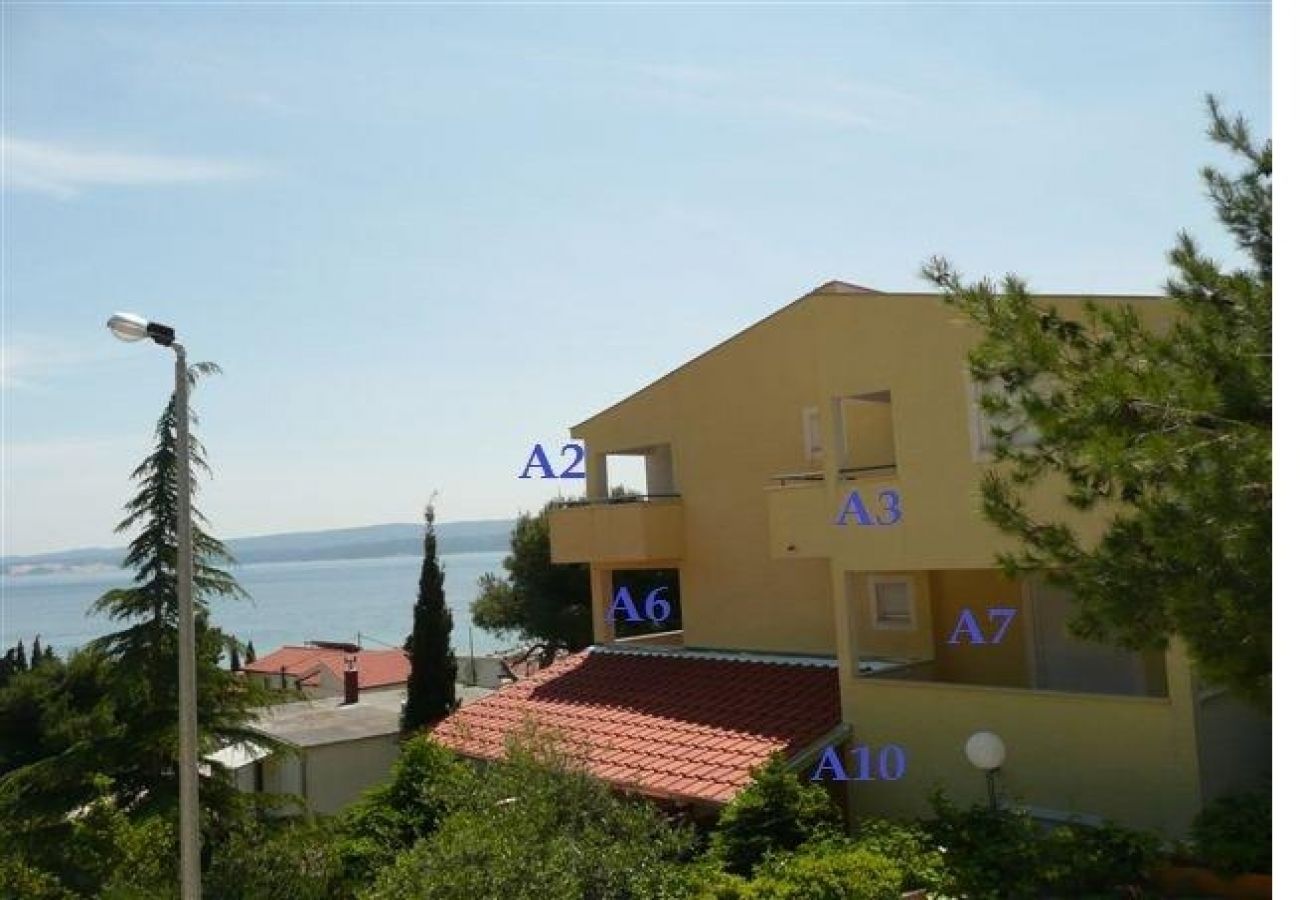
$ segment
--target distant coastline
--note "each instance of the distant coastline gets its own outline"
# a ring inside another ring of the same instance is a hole
[[[275,562],[363,559],[421,555],[423,525],[416,523],[392,523],[362,527],[287,533],[228,539],[224,542],[240,564]],[[61,574],[89,574],[119,570],[125,547],[112,548],[85,548],[31,555],[0,558],[0,574],[14,578]],[[439,551],[446,554],[491,551],[508,551],[513,519],[439,523],[437,527]]]

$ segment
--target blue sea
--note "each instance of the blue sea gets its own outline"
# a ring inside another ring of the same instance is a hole
[[[253,599],[247,601],[215,600],[211,606],[214,623],[245,641],[251,640],[259,656],[285,644],[314,640],[356,641],[360,633],[362,646],[377,649],[402,643],[409,634],[422,559],[417,556],[364,559],[264,563],[236,566],[230,570]],[[0,576],[0,652],[22,639],[27,646],[36,635],[61,654],[122,626],[100,617],[89,616],[89,605],[108,589],[130,584],[130,572],[98,571],[89,573],[15,576]],[[476,582],[482,573],[503,574],[504,551],[490,551],[442,555],[446,594],[454,615],[454,641],[458,653],[468,654],[470,644],[470,605],[477,593]],[[513,646],[475,628],[472,641],[476,655]]]

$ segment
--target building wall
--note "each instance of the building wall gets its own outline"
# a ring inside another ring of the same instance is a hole
[[[1271,770],[1271,723],[1268,716],[1222,690],[1211,690],[1203,693],[1197,704],[1198,727],[1197,731],[1202,791],[1207,801],[1225,795],[1267,786]]]
[[[834,647],[829,570],[822,560],[833,559],[852,568],[879,571],[990,568],[996,553],[1012,546],[979,516],[978,485],[989,464],[977,458],[972,442],[972,396],[964,357],[977,336],[937,296],[821,293],[786,308],[572,430],[587,445],[589,494],[605,495],[604,456],[670,444],[674,485],[682,496],[686,552],[680,561],[685,641],[688,646],[827,653]],[[859,487],[873,504],[880,489],[897,489],[905,512],[899,526],[870,528],[833,524],[850,487]],[[839,466],[873,461],[894,447],[898,471],[840,482]],[[1044,491],[1031,506],[1095,533],[1100,516],[1084,518]],[[818,407],[824,453],[812,461],[804,449],[804,408]],[[774,487],[773,476],[819,469],[827,476],[822,483]],[[843,416],[834,398],[868,395],[888,390],[890,403],[845,403]],[[1064,310],[1079,310],[1080,299],[1056,300]],[[1158,316],[1163,307],[1143,302],[1144,312]]]
[[[1029,644],[1026,632],[1022,586],[995,569],[978,570],[942,570],[931,573],[934,631],[937,675],[941,680],[994,686],[1031,687],[1029,667]],[[967,639],[969,632],[963,631],[957,644],[948,643],[964,609],[969,609],[985,640],[984,644],[976,644]],[[1016,612],[999,643],[992,643],[1000,627],[987,613],[990,607],[1013,608]]]
[[[1154,829],[1172,837],[1184,835],[1202,800],[1193,717],[1185,666],[1171,668],[1180,682],[1168,698],[1128,697],[1055,693],[1003,688],[850,677],[841,667],[841,690],[846,721],[854,726],[853,744],[899,745],[906,754],[907,771],[900,781],[851,782],[850,800],[853,817],[926,815],[930,791],[938,785],[959,803],[983,802],[986,795],[985,777],[966,760],[963,745],[972,732],[988,729],[1000,735],[1007,747],[1007,758],[999,777],[1002,796],[1048,814],[1098,816],[1133,826]]]
[[[807,470],[802,427],[802,409],[817,402],[815,362],[807,356],[808,342],[790,339],[785,329],[761,326],[743,340],[730,343],[721,353],[708,355],[680,377],[663,381],[619,405],[618,411],[573,430],[588,447],[588,471],[603,464],[604,454],[670,443],[676,489],[681,495],[687,553],[677,564],[682,595],[684,639],[689,646],[817,653],[832,652],[831,595],[825,562],[801,559],[792,564],[770,558],[764,486],[774,474]],[[791,309],[781,318],[798,332],[810,334],[813,322],[809,310]]]
[[[392,734],[364,739],[309,747],[305,752],[307,804],[311,812],[332,814],[358,799],[361,792],[386,780],[399,754],[400,741],[398,735]]]

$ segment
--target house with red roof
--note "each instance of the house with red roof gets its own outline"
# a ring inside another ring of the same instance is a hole
[[[990,413],[980,399],[1004,388],[973,381],[967,357],[979,334],[935,294],[885,293],[838,281],[827,283],[571,429],[585,449],[586,497],[549,512],[551,559],[589,565],[594,645],[455,713],[432,729],[432,738],[478,760],[500,759],[511,736],[533,726],[545,729],[592,772],[621,790],[697,807],[718,807],[745,786],[749,768],[777,750],[806,777],[825,776],[822,753],[834,746],[848,777],[837,785],[852,817],[924,815],[935,785],[962,803],[1012,797],[1042,821],[1108,819],[1181,837],[1207,801],[1267,782],[1270,771],[1270,721],[1200,676],[1182,643],[1140,652],[1083,640],[1071,633],[1072,598],[1040,577],[1008,577],[996,561],[1010,544],[980,513],[980,482],[998,466],[992,451],[999,431],[1030,447],[1036,434]],[[1107,509],[1078,510],[1041,485],[1026,500],[1036,519],[1065,523],[1086,540],[1103,532]],[[1173,312],[1160,298],[1055,296],[1042,299],[1066,318],[1078,317],[1087,303],[1126,308],[1159,327]],[[644,484],[635,497],[611,488],[610,461],[643,462]],[[647,632],[645,619],[669,616],[675,629]]]
[[[361,693],[405,687],[410,671],[410,663],[405,651],[398,649],[369,650],[350,644],[323,641],[282,647],[243,666],[244,676],[257,679],[269,688],[300,691],[308,698],[336,697],[344,695],[345,669],[354,665],[359,677],[359,689]]]

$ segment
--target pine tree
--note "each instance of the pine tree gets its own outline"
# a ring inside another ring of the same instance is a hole
[[[1029,422],[1041,437],[1030,447],[1014,441],[1014,428],[997,428],[996,458],[1004,464],[988,474],[982,487],[984,513],[1000,530],[1019,538],[1019,549],[1000,558],[1009,573],[1041,571],[1075,593],[1076,607],[1071,629],[1078,635],[1134,649],[1163,649],[1173,635],[1183,639],[1203,676],[1265,706],[1271,692],[1271,141],[1257,147],[1243,119],[1228,120],[1209,97],[1210,137],[1240,158],[1245,170],[1232,177],[1208,168],[1201,172],[1218,215],[1243,253],[1246,267],[1226,272],[1183,233],[1168,256],[1176,271],[1166,289],[1178,312],[1170,328],[1145,325],[1131,305],[1089,305],[1073,319],[1032,297],[1021,278],[965,283],[943,259],[931,260],[924,273],[985,332],[970,360],[974,378],[1006,386],[984,400],[985,411]],[[1086,542],[1064,521],[1042,521],[1031,514],[1025,495],[1031,487],[1042,489],[1060,479],[1066,486],[1066,501],[1079,510],[1101,507],[1112,517],[1100,541]]]
[[[111,776],[116,797],[135,812],[174,807],[177,798],[178,696],[178,660],[176,408],[174,395],[156,424],[154,451],[131,473],[140,490],[126,505],[127,514],[116,531],[140,530],[130,544],[123,565],[135,569],[134,586],[105,593],[92,608],[127,626],[95,641],[91,646],[110,662],[110,690],[119,727],[96,750],[96,769]],[[196,664],[200,756],[236,741],[268,746],[267,738],[244,728],[255,707],[265,701],[264,693],[255,683],[235,676],[220,665],[220,656],[230,639],[208,621],[211,600],[245,598],[245,592],[221,566],[234,562],[222,544],[202,529],[206,519],[192,506]],[[234,800],[234,788],[224,776],[212,774],[201,777],[201,801],[207,809],[229,809]],[[203,445],[192,437],[187,465],[210,474]],[[201,376],[221,371],[212,363],[192,365],[189,379],[193,386]],[[198,479],[191,478],[192,493]]]
[[[542,667],[549,666],[560,650],[576,651],[590,645],[593,639],[588,568],[585,564],[557,564],[551,561],[548,514],[557,504],[554,500],[536,514],[523,513],[517,519],[511,535],[511,553],[504,559],[505,579],[493,574],[483,574],[478,581],[479,593],[472,605],[473,623],[499,637],[520,638],[535,643],[528,653],[539,651]]]
[[[406,650],[410,659],[407,698],[403,713],[402,727],[406,732],[431,724],[445,717],[458,706],[455,694],[457,663],[451,640],[454,620],[447,605],[444,587],[444,573],[438,560],[434,505],[432,499],[425,507],[424,555],[420,577],[418,598],[414,608],[412,632],[406,642]]]

